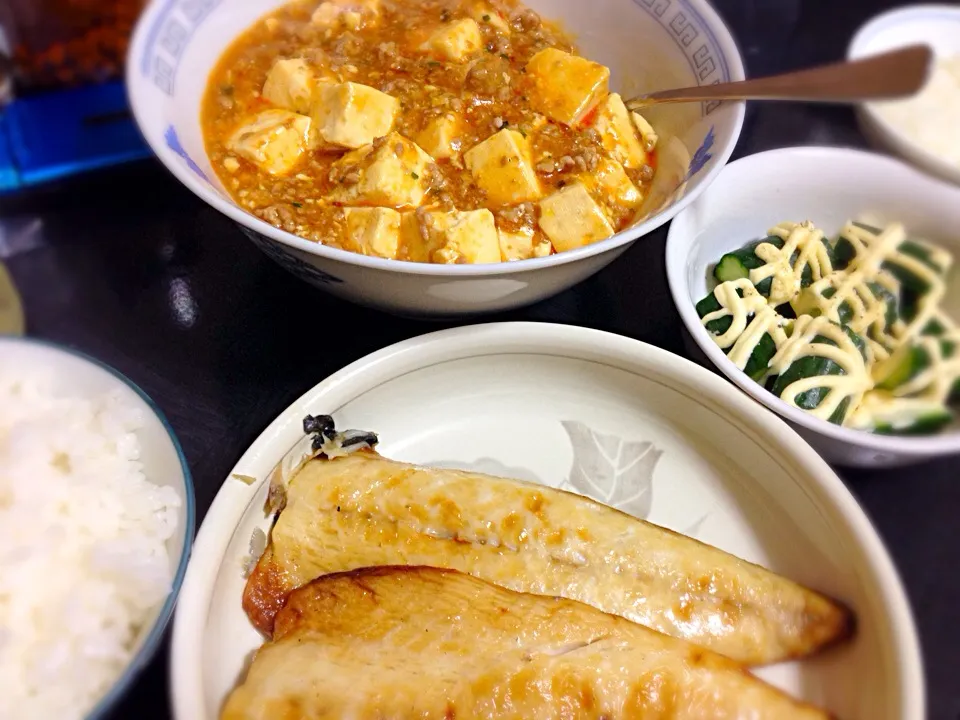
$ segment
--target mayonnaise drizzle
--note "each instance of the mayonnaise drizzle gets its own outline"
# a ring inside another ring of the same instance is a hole
[[[714,292],[714,296],[721,306],[720,310],[705,315],[702,321],[705,325],[713,321],[728,317],[732,318],[730,327],[722,334],[713,336],[718,345],[724,349],[730,348],[728,356],[739,369],[743,370],[757,345],[765,333],[770,333],[777,345],[786,340],[786,334],[783,328],[785,321],[756,289],[750,280],[744,278],[719,284]]]
[[[942,404],[947,403],[954,385],[960,377],[960,331],[944,313],[938,310],[932,318],[945,327],[945,332],[938,336],[926,335],[919,338],[915,344],[923,349],[930,359],[930,364],[912,379],[894,390],[893,395],[900,398],[913,396]],[[952,344],[954,348],[952,357],[947,358],[943,348],[947,344]]]
[[[903,226],[897,223],[889,226],[878,234],[848,222],[840,234],[852,243],[856,252],[856,257],[851,263],[851,267],[856,266],[869,280],[881,277],[881,265],[885,262],[899,266],[920,278],[929,285],[929,290],[919,301],[918,313],[908,326],[902,322],[891,330],[900,345],[919,334],[935,314],[946,292],[946,285],[942,275],[917,259],[899,251],[899,247],[906,238]],[[945,271],[952,265],[952,257],[945,251],[918,240],[911,239],[912,243],[927,250],[933,262]]]
[[[887,329],[886,320],[887,303],[870,288],[869,283],[875,282],[898,294],[899,285],[894,277],[882,269],[883,261],[907,238],[902,225],[891,225],[879,235],[870,235],[865,239],[861,228],[848,224],[845,233],[852,228],[855,232],[849,238],[857,253],[846,270],[834,273],[815,282],[803,291],[798,312],[808,312],[814,308],[822,315],[837,323],[841,323],[840,310],[845,304],[852,314],[847,323],[851,330],[865,338],[868,351],[868,364],[887,358],[898,343],[893,327]],[[823,296],[828,287],[835,292],[828,297]]]
[[[774,306],[791,301],[800,291],[804,269],[809,266],[814,280],[818,280],[833,272],[829,251],[823,240],[823,233],[808,220],[801,223],[786,222],[778,225],[768,231],[768,235],[779,237],[784,240],[783,248],[778,248],[770,243],[760,243],[753,252],[767,264],[749,271],[749,279],[756,285],[768,278],[772,278],[769,302]],[[791,265],[791,259],[795,252],[797,256]]]
[[[960,375],[960,330],[938,309],[947,289],[942,274],[899,249],[907,238],[903,225],[896,222],[877,232],[847,222],[840,235],[853,247],[853,256],[846,269],[833,272],[830,252],[821,232],[808,221],[801,223],[781,223],[767,233],[785,240],[782,248],[761,242],[754,251],[766,264],[749,272],[749,278],[722,283],[715,288],[714,296],[722,308],[701,318],[704,325],[727,316],[731,318],[730,328],[713,338],[737,367],[743,371],[764,335],[769,334],[777,348],[764,378],[780,374],[803,357],[820,357],[838,364],[843,374],[813,376],[795,381],[783,390],[780,399],[797,407],[797,397],[815,388],[828,388],[828,393],[810,413],[826,421],[846,399],[850,401],[844,424],[865,428],[882,415],[885,401],[904,410],[937,402],[943,407]],[[929,366],[892,393],[873,392],[872,366],[908,341],[924,348],[931,360]],[[898,297],[901,284],[884,266],[895,265],[920,278],[930,289],[919,299],[916,317],[908,324],[899,319],[888,326],[886,301],[869,286],[876,283]],[[953,263],[949,252],[912,238],[910,242],[925,249],[933,263],[945,270]],[[849,312],[847,327],[866,341],[866,357],[840,325],[840,312],[844,305]],[[776,306],[793,300],[800,316],[793,322],[776,313]],[[941,336],[922,336],[920,332],[934,319],[946,329]],[[770,298],[763,298],[754,286],[771,277]],[[809,266],[812,283],[802,290],[803,272]],[[956,349],[952,357],[945,357],[944,343],[955,343]],[[813,343],[818,335],[836,344]],[[916,398],[917,403],[903,403],[904,398]],[[822,293],[833,288],[830,298]]]
[[[882,390],[873,390],[866,393],[861,404],[850,417],[849,426],[860,429],[871,429],[882,423],[888,425],[894,430],[903,430],[916,423],[918,417],[944,410],[943,404],[920,398],[905,398],[895,397]]]
[[[860,402],[864,393],[872,387],[873,383],[859,349],[843,328],[824,316],[816,317],[802,315],[794,321],[791,335],[772,358],[769,365],[772,373],[778,375],[783,373],[794,363],[805,357],[821,357],[836,363],[842,370],[844,374],[832,375],[817,375],[797,380],[782,390],[780,398],[789,404],[797,408],[796,396],[817,388],[825,388],[829,391],[816,408],[806,410],[812,414],[825,420],[829,419],[845,399],[850,399],[849,409],[854,409]],[[818,335],[836,344],[813,342]]]

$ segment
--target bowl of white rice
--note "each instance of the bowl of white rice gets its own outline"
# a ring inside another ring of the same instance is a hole
[[[861,128],[873,144],[897,155],[929,173],[951,182],[960,184],[960,57],[960,6],[953,4],[923,4],[886,11],[871,20],[856,33],[848,49],[848,59],[855,60],[917,43],[929,45],[934,53],[934,61],[924,87],[913,96],[903,99],[865,103],[860,105],[857,112]]]
[[[146,395],[122,375],[84,355],[35,340],[0,336],[0,521],[4,542],[0,557],[0,667],[4,690],[0,695],[0,718],[78,720],[104,717],[152,657],[170,619],[186,566],[195,524],[194,492],[186,460],[169,424]]]

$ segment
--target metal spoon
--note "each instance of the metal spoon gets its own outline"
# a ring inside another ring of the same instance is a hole
[[[784,100],[835,103],[856,103],[862,101],[906,97],[920,90],[925,83],[933,56],[932,50],[927,45],[914,45],[905,48],[859,60],[832,64],[811,69],[773,76],[729,83],[660,91],[626,100],[625,105],[633,111],[655,104],[715,100]]]

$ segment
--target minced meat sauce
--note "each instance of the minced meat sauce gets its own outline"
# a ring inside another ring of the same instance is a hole
[[[317,1],[290,3],[258,21],[232,44],[212,72],[201,113],[208,154],[221,181],[240,206],[282,230],[334,247],[344,247],[344,204],[328,199],[333,189],[360,182],[360,167],[339,161],[349,149],[322,145],[303,153],[287,172],[271,172],[233,150],[228,140],[248,118],[275,106],[261,94],[271,69],[279,59],[300,58],[318,75],[336,82],[365,84],[399,100],[393,131],[415,140],[437,117],[454,114],[460,121],[452,155],[426,164],[425,195],[419,207],[411,207],[423,228],[435,212],[491,209],[499,231],[532,233],[533,242],[554,251],[538,224],[539,208],[535,200],[506,204],[493,202],[475,180],[462,154],[503,129],[516,130],[529,144],[530,161],[545,197],[567,185],[572,179],[595,172],[600,161],[611,154],[588,116],[572,126],[543,115],[532,104],[528,61],[547,47],[576,54],[570,35],[512,0],[358,0],[362,13],[334,22],[319,22]],[[467,17],[477,22],[482,43],[468,58],[453,61],[422,49],[438,30]],[[642,196],[653,178],[656,157],[650,146],[646,162],[622,168]],[[637,208],[610,202],[604,212],[614,233],[630,223]],[[332,0],[326,4],[346,7],[344,0]]]

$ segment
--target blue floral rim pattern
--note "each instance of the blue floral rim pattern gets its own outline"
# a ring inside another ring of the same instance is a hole
[[[342,283],[342,280],[320,270],[313,265],[294,255],[292,251],[286,251],[280,248],[277,243],[248,228],[241,226],[242,232],[261,250],[279,265],[289,272],[306,278],[315,285],[322,286]]]
[[[188,167],[208,184],[211,184],[207,176],[188,154],[182,146],[177,135],[176,129],[171,124],[165,132],[164,137],[167,146],[184,160]]]

